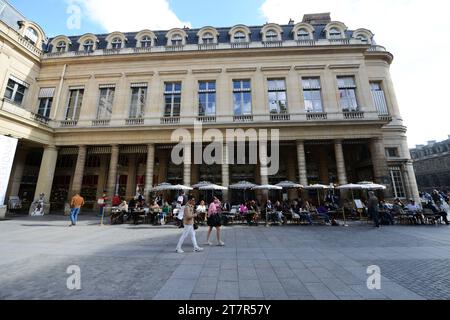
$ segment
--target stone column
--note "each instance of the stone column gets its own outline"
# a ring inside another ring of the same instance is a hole
[[[300,182],[301,185],[306,186],[308,185],[307,173],[306,164],[306,158],[305,154],[304,141],[297,141],[297,152],[298,162]]]
[[[264,144],[259,144],[260,167],[260,171],[261,185],[267,185],[269,184],[269,180],[267,164],[267,145],[263,143]]]
[[[377,183],[386,185],[390,184],[387,162],[383,140],[380,138],[373,138],[370,144],[370,149],[371,153],[374,172],[374,182]]]
[[[347,176],[346,172],[345,159],[343,151],[342,141],[338,140],[336,141],[335,142],[335,150],[336,162],[337,168],[338,182],[340,185],[344,185],[348,183]]]
[[[107,161],[108,161],[109,156],[105,154],[101,154],[103,155],[100,155],[100,167],[98,171],[98,178],[97,193],[96,197],[98,198],[102,196],[103,192],[106,188],[108,169]]]
[[[184,169],[183,174],[184,178],[183,181],[184,185],[189,186],[191,185],[191,171],[192,159],[192,155],[191,144],[187,144],[184,149],[183,162]]]
[[[286,161],[287,161],[287,180],[295,182],[296,180],[296,176],[295,159],[292,157],[288,157]],[[297,199],[298,197],[298,191],[295,189],[292,189],[288,190],[288,198],[291,199]]]
[[[113,145],[111,148],[111,156],[109,169],[107,185],[107,196],[111,199],[114,195],[116,187],[117,177],[117,171],[119,156],[120,149],[118,145]]]
[[[40,168],[39,175],[35,191],[34,200],[38,200],[41,193],[45,194],[45,198],[46,202],[49,202],[51,193],[52,187],[58,156],[58,149],[54,146],[45,146],[43,156]]]
[[[153,186],[154,167],[155,163],[155,145],[153,144],[148,144],[147,147],[147,163],[146,167],[145,188],[145,192],[147,199],[149,199],[149,195]]]
[[[408,161],[408,162],[405,166],[405,173],[408,177],[408,182],[406,186],[409,195],[414,199],[416,203],[420,204],[420,198],[417,183],[416,177],[412,161]]]
[[[127,179],[126,196],[134,196],[136,192],[136,176],[137,172],[136,163],[136,156],[135,154],[132,154],[128,155],[128,164]]]
[[[159,157],[159,166],[158,181],[159,185],[161,183],[167,182],[168,162],[168,157],[169,157],[168,153],[164,150],[161,150],[160,149],[158,159]]]
[[[18,149],[16,153],[16,156],[14,160],[14,165],[11,176],[9,186],[10,186],[8,192],[7,192],[9,196],[19,196],[19,191],[21,184],[27,156],[27,150],[22,149]]]
[[[87,152],[87,147],[85,146],[79,146],[78,156],[72,183],[71,197],[77,193],[81,193],[82,183],[84,175],[85,164],[86,160]]]
[[[194,164],[194,162],[191,166],[191,181],[192,185],[196,184],[196,183],[200,182],[200,165]]]
[[[222,172],[222,186],[227,187],[229,187],[230,183],[230,179],[229,164],[230,161],[229,156],[229,152],[227,144],[226,143],[223,147],[223,151]],[[229,197],[229,193],[228,190],[224,190],[226,191],[223,191],[224,201],[230,201]]]

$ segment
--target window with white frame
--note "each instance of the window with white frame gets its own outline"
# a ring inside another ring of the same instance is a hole
[[[92,40],[86,40],[83,45],[84,51],[85,52],[87,53],[95,51],[94,50],[94,41]]]
[[[27,28],[24,35],[26,39],[33,43],[35,45],[37,44],[38,38],[39,38],[38,33],[34,28],[28,27],[30,28]]]
[[[286,83],[285,79],[268,79],[268,85],[269,107],[269,112],[272,114],[283,114],[287,113],[287,100]]]
[[[103,85],[105,86],[100,86],[99,99],[97,114],[97,120],[110,120],[111,117],[114,100],[115,92],[115,86],[113,85]]]
[[[247,38],[244,32],[240,31],[238,31],[234,33],[233,38],[234,42],[239,43],[247,42]]]
[[[27,87],[25,83],[24,82],[20,82],[13,79],[9,79],[7,85],[5,93],[4,98],[16,104],[21,105],[22,105]]]
[[[212,33],[211,32],[207,32],[203,34],[202,39],[203,43],[206,44],[213,44],[214,42],[214,37]]]
[[[65,118],[66,121],[77,121],[79,118],[81,110],[84,94],[84,88],[73,88],[69,90],[69,100],[66,111]]]
[[[321,91],[321,85],[319,77],[309,77],[307,78],[302,78],[302,84],[304,96],[305,108],[305,112],[314,112],[323,113],[323,107]]]
[[[356,92],[357,86],[356,88],[355,78],[352,76],[346,76],[342,77],[337,78],[340,97],[340,101],[343,112],[352,112],[359,111],[359,107],[358,105]]]
[[[297,33],[298,40],[303,41],[310,40],[310,34],[307,30],[303,29],[299,29]]]
[[[131,97],[131,101],[129,117],[131,119],[139,119],[144,117],[145,112],[145,108],[147,96],[147,84],[145,83],[137,83],[131,85],[131,89],[132,93]]]
[[[171,45],[175,46],[179,46],[183,45],[183,39],[182,35],[177,33],[178,34],[174,34],[171,39]]]
[[[378,114],[382,116],[386,116],[390,114],[389,113],[385,95],[381,85],[381,82],[377,81],[375,82],[370,82],[371,91],[373,100],[377,110]]]
[[[216,116],[216,81],[199,81],[199,116]]]
[[[61,53],[62,53],[66,52],[67,48],[67,43],[64,41],[59,41],[56,46],[56,52]]]
[[[278,34],[275,30],[271,29],[266,32],[266,41],[271,42],[278,41]]]
[[[152,41],[151,37],[147,36],[146,36],[142,37],[142,38],[140,43],[142,48],[147,48],[151,47],[152,43]]]
[[[164,117],[179,117],[181,109],[181,94],[182,86],[181,82],[165,82],[165,94],[164,92],[165,99],[165,104]]]
[[[55,89],[56,88],[41,88],[39,94],[39,101],[38,114],[43,117],[46,118],[50,118],[50,114],[52,106]]]
[[[252,115],[252,108],[251,85],[251,80],[233,80],[233,89],[234,111],[234,116],[248,115]]]
[[[342,34],[341,31],[336,28],[331,28],[329,32],[329,38],[332,39],[340,39],[342,38]]]
[[[390,170],[390,175],[392,183],[394,195],[395,198],[406,198],[406,196],[402,174],[401,168],[397,167],[391,167]]]
[[[122,48],[122,39],[120,38],[114,38],[111,43],[111,47],[112,49],[116,49],[117,50]]]

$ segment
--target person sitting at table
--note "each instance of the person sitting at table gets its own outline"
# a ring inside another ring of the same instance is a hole
[[[421,208],[417,205],[416,205],[414,200],[410,199],[409,203],[405,206],[406,211],[406,215],[409,217],[410,221],[414,223],[415,224],[419,224],[419,220],[422,225],[425,224],[424,219]]]
[[[450,225],[450,223],[448,220],[447,216],[448,216],[447,212],[441,212],[437,207],[432,201],[428,201],[424,207],[424,208],[432,210],[435,215],[440,215],[443,219],[446,224],[446,225]]]
[[[198,219],[202,224],[203,226],[207,221],[207,213],[208,209],[204,200],[202,200],[198,206],[197,205],[196,211]]]
[[[230,203],[225,201],[226,202],[223,202],[222,206],[222,210],[223,212],[227,212],[227,213],[231,211],[231,207]]]
[[[112,205],[113,207],[117,207],[121,204],[121,200],[118,194],[115,194],[113,198],[112,199]]]
[[[380,216],[382,224],[394,225],[395,224],[393,216],[391,213],[390,206],[384,201],[380,201],[380,206],[379,204],[380,210]]]
[[[331,220],[329,214],[328,216],[329,211],[328,207],[325,205],[320,205],[316,210],[316,215],[325,221],[326,224],[329,225],[331,224]]]
[[[171,211],[171,207],[167,201],[165,201],[163,206],[162,209],[161,220],[161,224],[164,225],[166,223],[166,219],[169,215]]]
[[[255,201],[250,201],[247,206],[248,211],[247,216],[247,221],[248,225],[252,225],[254,223],[257,227],[258,223],[259,214],[258,212],[258,208]]]
[[[133,198],[129,200],[128,207],[128,211],[127,220],[128,222],[129,218],[133,218],[134,220],[134,214],[136,210],[137,206],[137,201]]]
[[[286,223],[286,219],[283,213],[283,208],[282,204],[278,201],[277,201],[274,206],[274,208],[273,208],[276,220],[278,223],[282,223],[282,224]]]
[[[159,223],[161,218],[160,215],[160,207],[157,202],[156,199],[150,207],[150,211],[152,218],[153,221],[152,222],[153,224],[157,224]]]
[[[118,223],[123,224],[124,222],[124,216],[127,215],[128,211],[128,205],[126,201],[123,201],[118,205],[116,213],[113,210],[113,214],[111,216],[111,224],[115,224]]]
[[[243,203],[241,203],[239,207],[239,213],[242,218],[246,218],[248,213],[248,209],[246,205]]]

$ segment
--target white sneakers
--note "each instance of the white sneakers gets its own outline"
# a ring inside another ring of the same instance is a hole
[[[199,247],[196,248],[195,247],[193,251],[196,252],[203,252],[204,250],[203,248]],[[181,249],[176,249],[176,253],[182,254],[185,252]]]
[[[214,245],[209,241],[207,241],[206,244],[210,246]]]
[[[222,241],[220,241],[218,244],[218,246],[223,246],[221,247],[225,246],[225,243]]]

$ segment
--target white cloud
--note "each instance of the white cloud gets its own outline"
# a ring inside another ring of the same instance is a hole
[[[190,26],[190,22],[182,22],[170,8],[168,0],[128,0],[124,1],[104,0],[74,0],[81,5],[83,9],[83,14],[87,15],[91,20],[98,23],[105,28],[108,32],[119,31],[125,32],[138,31],[145,29],[161,30],[165,30],[177,27]]]
[[[391,70],[402,115],[407,126],[410,147],[430,140],[439,140],[446,139],[450,131],[448,123],[450,122],[450,105],[448,95],[449,89],[450,63],[450,21],[448,17],[450,2],[443,0],[376,0],[317,0],[313,1],[297,0],[266,0],[259,10],[267,21],[286,24],[291,17],[298,23],[305,13],[331,12],[332,19],[344,22],[350,29],[367,28],[375,33],[375,39],[377,43],[386,47],[395,57]]]

